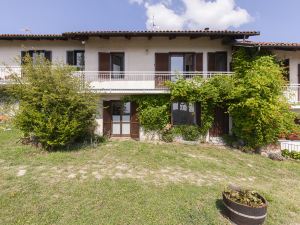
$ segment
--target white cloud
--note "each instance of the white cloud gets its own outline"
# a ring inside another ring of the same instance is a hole
[[[213,29],[227,29],[232,26],[236,28],[251,21],[252,19],[247,10],[241,8],[236,5],[235,0],[216,0],[212,1],[204,0],[180,0],[184,6],[184,10],[181,12],[177,12],[171,8],[172,0],[161,0],[158,2],[154,3],[147,0],[128,0],[132,3],[144,4],[146,10],[147,20],[146,25],[147,29],[153,29],[153,17],[154,17],[156,28],[173,30],[192,29],[202,29],[206,27]]]
[[[152,5],[147,3],[145,5],[147,17],[148,18],[146,24],[147,29],[149,29],[149,30],[153,28],[153,22],[154,22],[156,26],[156,29],[175,30],[181,30],[184,25],[184,18],[179,15],[178,15],[171,9],[166,7],[164,4],[160,3]],[[154,21],[153,21],[153,17],[154,17]]]

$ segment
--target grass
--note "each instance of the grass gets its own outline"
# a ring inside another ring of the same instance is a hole
[[[17,143],[20,134],[17,130],[0,132],[0,224],[138,224],[230,224],[219,212],[222,208],[221,193],[225,186],[232,183],[256,190],[266,197],[269,202],[268,215],[266,224],[300,224],[300,163],[293,161],[276,162],[266,158],[256,155],[247,154],[223,148],[208,146],[194,146],[175,144],[154,144],[131,141],[111,141],[96,148],[88,147],[75,151],[50,153]]]

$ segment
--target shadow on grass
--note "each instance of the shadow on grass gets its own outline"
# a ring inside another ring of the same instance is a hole
[[[220,213],[222,217],[223,216],[226,220],[230,221],[228,217],[226,216],[225,209],[226,211],[225,206],[222,199],[217,199],[215,203],[216,207]]]

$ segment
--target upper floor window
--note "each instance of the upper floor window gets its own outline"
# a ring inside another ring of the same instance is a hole
[[[32,51],[22,51],[21,54],[22,59],[22,63],[24,62],[23,60],[26,55],[29,55],[32,59],[34,65],[36,63],[38,58],[40,57],[44,57],[46,59],[51,62],[52,60],[52,53],[51,51],[41,50],[34,50],[36,51],[30,50]]]
[[[193,125],[197,124],[196,112],[196,108],[194,103],[180,102],[176,102],[172,103],[172,124],[175,125]]]
[[[76,50],[72,51],[67,51],[67,64],[73,66],[74,66],[80,69],[84,69],[85,63],[85,52],[82,50]]]

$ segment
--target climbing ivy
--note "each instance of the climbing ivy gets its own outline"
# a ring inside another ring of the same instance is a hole
[[[226,107],[227,97],[232,89],[234,84],[234,78],[230,76],[219,76],[217,75],[212,78],[208,79],[199,78],[195,78],[190,80],[185,79],[181,77],[175,82],[168,82],[167,84],[170,89],[171,95],[171,101],[184,101],[194,103],[200,103],[201,109],[201,121],[200,134],[205,135],[212,126],[214,119],[214,111],[216,107]]]
[[[284,70],[275,58],[268,51],[258,52],[252,49],[246,49],[242,48],[234,52],[233,63],[235,74],[231,76],[215,76],[209,79],[198,78],[188,79],[179,76],[176,82],[165,82],[170,89],[170,95],[129,96],[127,100],[138,102],[138,109],[140,122],[146,131],[163,131],[170,121],[170,110],[171,102],[178,101],[183,101],[193,103],[200,103],[201,109],[201,126],[198,131],[203,135],[211,128],[214,120],[214,112],[217,107],[225,108],[233,119],[233,132],[235,137],[244,141],[247,146],[256,149],[260,147],[276,141],[279,134],[285,134],[291,132],[295,127],[294,122],[295,114],[290,111],[288,102],[284,95],[284,87],[286,83],[284,79]]]
[[[123,99],[123,101],[127,101],[136,102],[138,106],[137,111],[139,116],[139,120],[141,125],[146,132],[150,132],[154,131],[159,132],[163,130],[170,122],[170,94],[163,94],[161,95],[138,95],[128,96]]]

